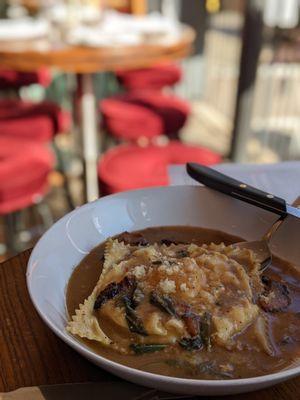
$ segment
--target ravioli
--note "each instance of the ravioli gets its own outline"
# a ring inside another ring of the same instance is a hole
[[[259,308],[253,301],[254,294],[252,288],[260,285],[259,265],[255,260],[255,256],[248,250],[239,250],[234,247],[221,244],[199,245],[191,244],[164,244],[160,243],[136,245],[127,244],[117,239],[108,239],[105,249],[103,268],[98,281],[92,293],[79,307],[68,323],[67,330],[74,335],[96,341],[106,346],[122,349],[130,353],[132,341],[138,345],[174,345],[178,344],[184,348],[197,349],[207,346],[229,346],[233,338],[255,321],[259,313]],[[101,322],[103,318],[118,329],[118,335],[109,334],[103,330]]]
[[[70,278],[66,295],[66,307],[71,318],[66,329],[95,352],[110,360],[137,369],[169,376],[198,379],[220,379],[247,378],[277,371],[294,365],[299,358],[299,306],[300,302],[299,273],[295,266],[274,256],[268,270],[262,274],[254,252],[228,244],[239,242],[242,238],[233,237],[224,232],[196,227],[170,226],[147,228],[141,231],[130,233],[126,232],[108,240],[93,249],[80,263]]]
[[[103,286],[103,282],[106,276],[117,264],[121,260],[129,253],[129,248],[124,244],[112,239],[108,239],[106,244],[104,264],[98,281],[91,295],[85,300],[83,304],[80,304],[78,309],[75,311],[75,315],[73,315],[66,328],[69,332],[80,337],[98,341],[104,345],[110,345],[112,342],[102,330],[100,327],[99,322],[93,312],[94,308],[94,304],[97,296]]]

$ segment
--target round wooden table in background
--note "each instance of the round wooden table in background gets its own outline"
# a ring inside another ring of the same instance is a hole
[[[81,126],[83,149],[83,157],[85,165],[86,200],[91,201],[99,197],[96,165],[98,156],[98,146],[96,101],[93,88],[92,73],[111,71],[118,69],[130,69],[150,66],[163,61],[181,59],[191,53],[195,34],[194,30],[187,26],[182,26],[182,36],[178,40],[167,43],[144,44],[131,46],[80,47],[63,44],[55,45],[43,40],[16,42],[0,42],[0,66],[23,71],[32,71],[44,66],[56,68],[64,72],[77,74],[80,86],[79,95],[79,100],[81,107]]]

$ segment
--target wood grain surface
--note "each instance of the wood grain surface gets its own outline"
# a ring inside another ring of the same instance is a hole
[[[36,312],[30,300],[26,285],[26,267],[31,251],[28,250],[0,265],[0,392],[10,391],[20,387],[62,383],[116,381],[120,379],[89,363],[54,335],[42,321]],[[265,390],[242,395],[224,397],[224,399],[241,400],[296,400],[300,398],[300,377]],[[212,400],[220,399],[220,397],[211,397]]]
[[[127,46],[95,47],[71,46],[61,43],[55,45],[49,43],[45,40],[16,42],[0,42],[0,53],[1,67],[6,67],[18,70],[35,70],[43,66],[54,67],[66,72],[83,73],[91,73],[105,71],[112,71],[118,69],[128,69],[132,68],[145,67],[162,61],[185,58],[192,50],[192,46],[195,36],[194,30],[187,26],[183,29],[181,38],[179,40],[169,44],[145,44],[134,46]]]

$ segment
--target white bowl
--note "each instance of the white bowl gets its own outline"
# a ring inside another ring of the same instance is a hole
[[[183,225],[198,226],[221,230],[252,240],[259,238],[276,219],[275,215],[239,201],[198,186],[173,186],[125,192],[102,198],[79,208],[65,216],[48,230],[38,242],[31,255],[27,271],[27,284],[32,301],[43,320],[59,337],[82,355],[100,367],[112,373],[135,383],[171,392],[195,395],[218,395],[240,393],[264,388],[300,374],[300,366],[295,367],[269,375],[245,379],[223,380],[206,380],[184,379],[158,375],[137,370],[108,360],[96,354],[65,331],[66,321],[65,291],[68,280],[74,268],[91,249],[108,237],[126,230],[132,231],[152,226]],[[300,230],[300,221],[290,216],[279,230],[272,243],[274,251],[294,263],[300,259],[300,250],[296,240]]]

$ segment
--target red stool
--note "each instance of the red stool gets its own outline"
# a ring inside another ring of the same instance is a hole
[[[190,112],[190,108],[189,104],[173,95],[167,95],[154,91],[148,91],[144,92],[138,91],[115,96],[105,100],[100,103],[100,110],[103,116],[104,124],[112,135],[128,140],[137,139],[142,136],[151,138],[160,134],[165,134],[171,137],[177,137],[178,131],[183,127]]]
[[[13,119],[3,120],[0,119],[0,138],[17,138],[23,141],[25,140],[29,140],[37,142],[50,142],[53,138],[53,126],[50,119],[45,116],[32,116],[28,117],[25,117]]]
[[[46,101],[39,103],[34,103],[17,100],[0,100],[0,125],[0,136],[5,134],[6,129],[12,136],[12,131],[14,124],[18,124],[19,133],[16,130],[15,135],[23,138],[22,129],[26,131],[25,124],[36,123],[43,124],[45,130],[35,129],[32,125],[32,131],[31,135],[27,134],[28,138],[32,138],[36,140],[43,141],[47,138],[52,137],[57,133],[66,131],[70,128],[71,120],[70,114],[66,111],[62,110],[58,105],[52,102]],[[52,133],[49,132],[49,127],[51,127]],[[44,122],[47,118],[48,123]],[[23,137],[27,137],[25,133]]]
[[[98,174],[102,190],[105,194],[109,194],[132,189],[155,186],[168,185],[168,177],[167,166],[174,164],[184,164],[188,162],[197,162],[206,165],[211,165],[220,162],[221,158],[218,154],[202,147],[186,145],[177,141],[173,141],[165,146],[156,146],[152,145],[146,148],[142,148],[136,145],[122,145],[109,150],[101,159],[98,165]]]
[[[42,145],[29,142],[28,143],[10,138],[0,137],[0,214],[7,214],[27,207],[34,204],[39,197],[44,196],[48,188],[47,176],[52,169],[54,164],[54,158],[52,152],[46,147]]]
[[[137,105],[124,102],[124,101],[117,98],[112,98],[101,101],[100,108],[103,118],[103,127],[114,136],[119,139],[134,141],[137,141],[141,136],[150,139],[159,135],[163,134],[163,124],[161,118],[153,112],[142,106]]]
[[[57,104],[47,101],[40,103],[34,103],[17,100],[0,100],[0,138],[13,138],[18,139],[23,142],[26,140],[42,143],[47,143],[51,141],[56,134],[65,132],[70,129],[71,121],[70,113],[61,109]],[[73,209],[74,205],[69,187],[68,180],[65,170],[64,161],[60,150],[53,141],[58,163],[58,168],[64,177],[64,187],[66,194],[66,199],[70,208]]]
[[[181,99],[174,95],[167,95],[159,92],[153,91],[136,91],[130,93],[127,97],[129,102],[146,107],[157,114],[163,122],[164,128],[164,134],[165,134],[171,137],[176,138],[179,130],[183,127],[190,113],[190,106],[188,102]]]
[[[116,73],[117,77],[121,83],[125,88],[129,90],[142,89],[155,89],[159,90],[166,86],[172,86],[180,80],[182,75],[182,72],[178,65],[171,63],[164,63],[149,68],[135,69],[134,70],[118,71]]]
[[[24,86],[32,84],[39,84],[46,87],[50,84],[51,80],[51,74],[49,69],[45,68],[41,68],[37,71],[33,72],[23,72],[5,69],[0,69],[0,90],[15,89],[19,89]]]

